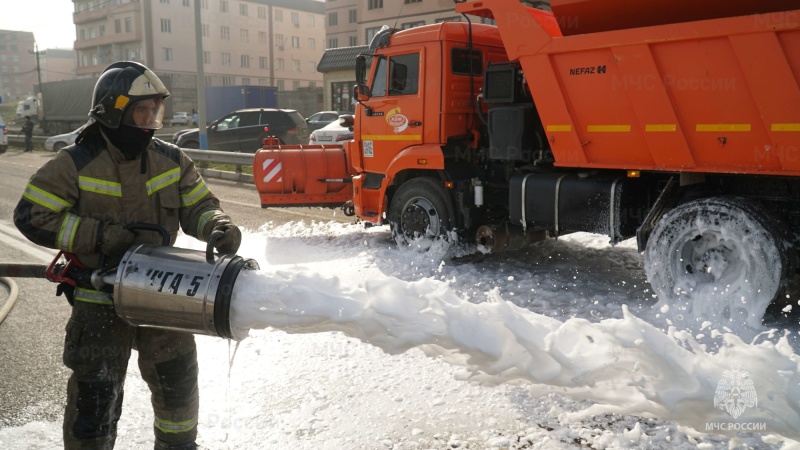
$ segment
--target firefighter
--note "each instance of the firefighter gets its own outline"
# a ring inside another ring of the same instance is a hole
[[[165,100],[170,94],[160,79],[146,67],[137,62],[111,63],[96,81],[89,118],[74,145],[61,150],[32,176],[14,212],[14,224],[29,240],[43,246],[73,253],[83,265],[90,268],[114,268],[128,248],[137,243],[164,243],[164,236],[157,231],[137,228],[134,224],[159,224],[169,234],[169,245],[173,245],[180,227],[186,234],[206,242],[214,229],[224,232],[215,242],[216,251],[225,254],[235,254],[241,241],[240,231],[220,208],[218,199],[212,194],[190,159],[177,147],[153,137],[155,130],[161,128]],[[72,372],[68,382],[63,431],[65,448],[109,449],[114,446],[123,400],[123,387],[132,348],[137,350],[139,368],[152,393],[154,417],[155,449],[195,449],[198,417],[198,367],[194,335],[183,332],[129,326],[115,314],[111,294],[85,286],[61,285],[72,305],[72,315],[67,325],[63,361]]]

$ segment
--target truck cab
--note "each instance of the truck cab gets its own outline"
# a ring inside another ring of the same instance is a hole
[[[369,78],[359,80],[358,99],[354,128],[354,140],[346,144],[348,158],[358,174],[353,179],[355,195],[360,197],[356,203],[356,214],[364,220],[376,224],[386,223],[388,203],[405,180],[425,172],[431,177],[442,179],[448,178],[443,172],[447,153],[466,158],[469,148],[475,147],[480,123],[476,117],[474,97],[480,92],[485,65],[508,60],[496,27],[479,24],[469,26],[465,23],[447,22],[403,31],[387,29],[377,33],[371,44],[372,55],[361,56],[359,65],[364,68],[367,58],[371,59]]]

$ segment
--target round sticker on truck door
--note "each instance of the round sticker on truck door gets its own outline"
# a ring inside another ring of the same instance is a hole
[[[408,118],[405,115],[401,114],[400,108],[396,108],[389,111],[386,118],[387,123],[394,128],[394,133],[399,133],[408,128],[409,122]]]

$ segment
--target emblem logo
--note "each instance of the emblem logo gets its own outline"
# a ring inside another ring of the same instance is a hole
[[[757,406],[757,396],[753,382],[749,377],[749,373],[741,369],[739,363],[733,363],[731,369],[723,372],[723,378],[718,383],[714,398],[714,407],[725,411],[735,419],[743,413],[745,409]]]

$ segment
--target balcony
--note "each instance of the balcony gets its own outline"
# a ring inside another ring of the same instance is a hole
[[[117,15],[128,13],[135,12],[137,17],[141,17],[142,4],[138,2],[133,2],[115,5],[111,5],[73,13],[73,21],[75,25],[79,25],[101,20],[108,19],[108,16]]]

